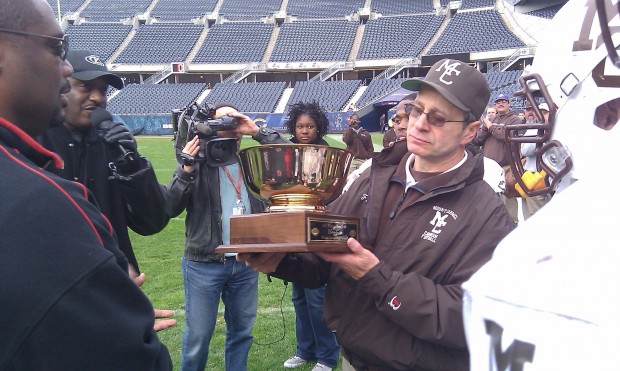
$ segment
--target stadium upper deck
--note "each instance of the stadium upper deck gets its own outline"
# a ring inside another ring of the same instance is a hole
[[[545,0],[515,7],[505,0],[322,0],[318,1],[290,0],[48,0],[55,10],[60,6],[61,22],[70,37],[72,47],[90,49],[104,57],[112,70],[124,77],[126,83],[200,83],[206,93],[223,83],[280,83],[277,89],[267,89],[271,98],[265,100],[265,106],[250,105],[261,110],[283,110],[281,104],[274,104],[272,94],[278,98],[309,99],[302,91],[329,91],[330,109],[343,111],[350,103],[371,104],[389,89],[395,89],[401,79],[425,75],[428,67],[438,59],[448,57],[470,62],[487,74],[495,95],[513,89],[520,73],[503,71],[518,71],[531,62],[536,45],[537,27],[545,24],[566,1]],[[309,82],[349,80],[348,84],[313,85]],[[503,76],[501,84],[494,84],[490,77]],[[236,89],[219,87],[214,92],[230,92]]]

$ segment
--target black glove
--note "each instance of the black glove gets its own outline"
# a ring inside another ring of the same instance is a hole
[[[137,143],[134,137],[125,126],[125,125],[119,122],[107,121],[103,121],[98,127],[99,136],[112,148],[116,151],[116,161],[136,159],[138,157],[137,152]]]

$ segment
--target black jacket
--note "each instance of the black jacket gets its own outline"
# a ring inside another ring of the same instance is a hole
[[[187,173],[179,166],[175,170],[172,178],[168,185],[167,212],[170,217],[174,217],[186,210],[185,225],[185,257],[190,260],[208,262],[224,260],[224,254],[215,254],[214,249],[223,243],[222,238],[222,224],[221,220],[222,210],[220,194],[219,168],[209,166],[204,162],[195,166],[194,173]],[[253,139],[258,141],[262,144],[274,143],[290,143],[272,129],[262,128]],[[265,209],[266,204],[254,196],[252,192],[248,191],[251,213],[259,213]]]
[[[94,128],[85,131],[81,140],[76,140],[65,126],[47,129],[38,139],[43,146],[59,155],[64,160],[64,168],[58,169],[49,166],[47,170],[65,179],[79,182],[90,190],[103,214],[109,219],[116,233],[121,251],[126,255],[129,262],[139,271],[138,263],[135,256],[128,233],[128,227],[140,235],[150,235],[161,231],[167,224],[168,218],[165,212],[165,188],[159,184],[150,162],[145,158],[138,158],[139,166],[136,170],[123,173],[114,166],[110,149],[103,140],[99,138]]]
[[[0,312],[4,318],[0,326],[0,370],[170,370],[172,366],[167,349],[159,340],[153,329],[154,319],[152,306],[146,297],[127,275],[127,262],[118,248],[111,226],[101,213],[87,198],[88,191],[80,184],[65,180],[41,169],[51,161],[60,165],[60,159],[39,145],[21,130],[0,118],[0,226],[3,235],[0,241]]]

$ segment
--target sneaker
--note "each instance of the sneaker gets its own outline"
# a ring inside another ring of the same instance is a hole
[[[313,368],[312,371],[332,371],[332,368],[321,363],[317,363]]]
[[[295,355],[287,359],[284,363],[284,367],[287,368],[296,368],[308,362],[308,360],[302,358],[297,355]]]

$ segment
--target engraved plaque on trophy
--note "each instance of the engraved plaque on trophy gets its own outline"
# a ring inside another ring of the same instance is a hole
[[[349,251],[345,243],[349,237],[357,237],[360,218],[330,214],[325,206],[340,194],[346,182],[349,167],[352,160],[352,154],[347,150],[320,145],[300,144],[274,144],[247,148],[239,152],[241,167],[247,189],[261,199],[268,200],[270,205],[264,213],[234,216],[230,220],[230,245],[221,245],[214,250],[218,253],[235,252],[309,252],[318,251],[341,252]]]

